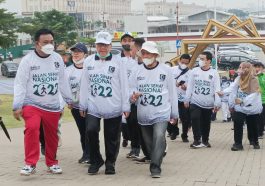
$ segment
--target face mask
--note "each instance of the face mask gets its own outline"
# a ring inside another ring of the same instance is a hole
[[[122,45],[122,48],[126,51],[130,51],[130,45],[128,44],[124,44],[126,45]]]
[[[83,64],[84,62],[84,58],[83,58],[79,60],[75,60],[73,59],[74,64],[79,65],[79,64]]]
[[[144,58],[143,61],[143,63],[147,66],[151,65],[154,61],[156,59],[152,58],[148,59],[150,58]]]
[[[41,47],[41,51],[48,55],[52,54],[52,53],[54,50],[54,45],[50,44],[47,44]]]
[[[205,66],[205,62],[201,60],[199,60],[199,65],[200,67],[204,67]]]
[[[109,52],[106,56],[102,56],[98,53],[95,54],[101,59],[105,59],[110,56],[110,54]]]
[[[187,65],[185,64],[179,63],[180,68],[182,69],[186,69],[187,67]]]

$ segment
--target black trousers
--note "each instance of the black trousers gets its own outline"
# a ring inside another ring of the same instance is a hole
[[[117,117],[108,119],[104,119],[104,133],[105,151],[106,159],[105,164],[115,164],[119,151],[120,146],[121,126],[121,116]],[[89,143],[90,151],[90,156],[91,164],[95,164],[100,162],[103,161],[102,156],[100,152],[100,143],[99,139],[100,123],[101,118],[98,118],[89,114],[88,114],[86,118],[87,134]]]
[[[82,157],[89,159],[89,148],[88,139],[86,133],[86,120],[85,118],[80,116],[79,109],[73,108],[71,111],[72,115],[74,118],[80,134],[80,140],[83,153]]]
[[[127,123],[122,123],[121,126],[121,130],[123,139],[126,140],[130,140],[129,132],[128,125]]]
[[[179,114],[182,124],[182,133],[181,137],[184,138],[188,138],[188,130],[191,126],[191,122],[189,109],[184,107],[184,102],[178,102]]]
[[[264,132],[265,120],[265,104],[261,105],[263,106],[263,109],[261,114],[260,115],[258,125],[258,136],[263,136]]]
[[[234,112],[234,140],[235,144],[242,145],[243,133],[243,126],[245,121],[246,121],[248,133],[248,137],[249,141],[254,142],[258,142],[258,126],[259,114],[251,115],[247,115],[243,113],[239,112]]]
[[[140,127],[138,123],[137,114],[137,106],[135,104],[131,104],[131,112],[128,118],[127,117],[127,122],[129,134],[131,142],[131,147],[134,148],[140,148]]]
[[[190,107],[190,113],[192,124],[192,128],[194,137],[194,141],[201,141],[201,137],[203,142],[207,142],[209,139],[210,128],[211,122],[212,109],[208,109],[202,108],[194,104],[191,104]]]

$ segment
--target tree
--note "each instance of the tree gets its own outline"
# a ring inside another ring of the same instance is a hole
[[[81,42],[89,46],[89,55],[92,54],[92,48],[95,47],[95,43],[96,39],[94,38],[80,38],[80,42]]]
[[[14,13],[10,13],[5,9],[0,9],[0,47],[5,49],[10,47],[11,46],[15,45],[17,38],[16,32],[17,30],[17,22],[18,20],[13,16],[15,15]],[[4,0],[0,0],[0,4],[4,2]]]
[[[59,44],[65,41],[67,45],[70,46],[75,43],[78,33],[75,31],[76,27],[76,23],[74,18],[73,17],[66,14],[53,9],[53,10],[45,12],[35,12],[34,14],[34,18],[30,19],[22,19],[21,22],[20,29],[21,31],[29,34],[33,37],[34,33],[39,29],[41,28],[45,28],[49,29],[53,31],[55,35],[55,41],[58,45]]]

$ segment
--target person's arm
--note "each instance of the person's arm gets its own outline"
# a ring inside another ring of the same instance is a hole
[[[216,112],[221,106],[221,99],[219,95],[218,96],[218,92],[222,91],[221,90],[220,83],[220,78],[218,72],[216,71],[214,82],[214,108]]]
[[[27,84],[29,79],[30,71],[29,60],[28,62],[27,58],[23,58],[19,65],[17,73],[15,78],[14,85],[14,91],[13,110],[13,114],[16,119],[19,120],[22,113],[22,108],[26,94],[27,90]]]
[[[129,84],[128,80],[127,69],[125,65],[125,63],[120,62],[120,67],[119,76],[121,89],[122,103],[122,110],[125,114],[127,117],[130,110],[129,93],[130,90],[129,89]]]
[[[59,81],[58,84],[59,82],[59,90],[63,99],[67,104],[71,105],[73,101],[72,98],[72,96],[70,86],[68,82],[67,77],[65,70],[64,63],[61,57],[60,56],[61,61],[60,62]]]
[[[178,117],[179,119],[178,102],[178,97],[177,88],[175,82],[175,80],[172,73],[171,69],[169,69],[168,76],[169,76],[168,81],[169,98],[170,99],[171,107],[171,113],[170,117],[171,121],[175,123],[177,119]]]
[[[91,94],[90,90],[88,86],[89,80],[87,68],[87,66],[85,62],[83,68],[82,73],[80,87],[80,93],[79,104],[79,108],[81,116],[85,117],[85,113],[87,109],[88,103],[88,95]]]
[[[186,93],[185,102],[184,100],[185,107],[188,107],[191,100],[192,93],[194,88],[194,77],[193,73],[194,75],[194,70],[190,70],[192,71],[190,72],[188,81],[187,85],[187,89]]]

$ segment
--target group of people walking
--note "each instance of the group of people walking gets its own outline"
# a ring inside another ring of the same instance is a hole
[[[40,153],[39,135],[40,137],[40,125],[42,125],[45,143],[45,155],[48,171],[54,174],[61,174],[62,170],[56,158],[58,143],[58,122],[65,103],[68,105],[79,130],[82,153],[78,163],[89,163],[88,174],[97,174],[100,168],[105,164],[105,175],[116,174],[115,165],[119,153],[121,132],[124,139],[123,146],[127,146],[130,139],[131,149],[126,156],[140,162],[150,163],[150,173],[153,178],[159,178],[162,172],[161,165],[167,149],[165,134],[169,126],[173,140],[176,136],[178,118],[182,124],[182,131],[181,138],[184,143],[189,142],[188,131],[191,126],[194,140],[189,147],[194,148],[211,147],[209,140],[212,112],[217,112],[221,106],[221,99],[224,94],[229,94],[229,109],[234,111],[234,122],[235,142],[231,150],[243,150],[242,143],[243,124],[245,120],[248,126],[248,136],[255,149],[259,149],[258,136],[258,125],[262,120],[260,114],[262,110],[261,93],[263,89],[258,88],[260,83],[264,86],[265,79],[260,73],[259,82],[255,76],[253,66],[248,63],[241,63],[239,70],[239,77],[227,88],[221,91],[219,74],[215,69],[211,68],[212,54],[204,51],[199,57],[199,67],[189,70],[190,58],[189,54],[182,54],[178,66],[171,68],[159,61],[159,51],[156,43],[139,38],[134,38],[130,32],[126,32],[121,36],[122,53],[114,56],[111,52],[112,36],[107,32],[99,32],[96,37],[96,53],[87,57],[88,50],[84,44],[78,43],[70,48],[72,55],[73,64],[66,68],[62,59],[54,50],[54,33],[47,29],[41,29],[35,33],[35,50],[24,57],[21,62],[15,79],[13,111],[14,117],[20,121],[21,116],[25,122],[24,140],[25,152],[25,166],[20,170],[20,175],[30,175],[35,172]],[[101,118],[104,122],[105,161],[101,155],[99,137]],[[140,150],[142,150],[144,157],[139,158]]]

